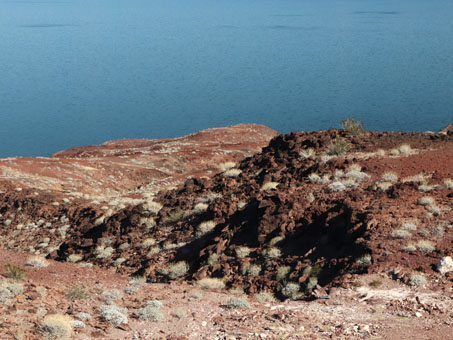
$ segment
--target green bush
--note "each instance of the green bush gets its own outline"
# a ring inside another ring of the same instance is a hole
[[[342,128],[347,132],[357,135],[364,133],[365,131],[360,120],[355,120],[354,118],[348,117],[348,118],[342,121],[341,124]]]
[[[351,146],[347,141],[342,138],[337,138],[332,141],[327,150],[327,154],[333,156],[343,155],[351,150]]]
[[[14,265],[10,264],[6,264],[5,269],[6,267],[6,273],[2,275],[6,276],[5,277],[13,279],[18,281],[24,279],[26,276],[26,270]]]

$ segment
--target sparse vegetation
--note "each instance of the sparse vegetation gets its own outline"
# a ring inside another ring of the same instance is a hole
[[[256,298],[259,303],[268,303],[268,302],[272,303],[277,301],[277,300],[274,295],[270,292],[263,291],[256,295]]]
[[[49,266],[49,262],[45,260],[46,259],[40,256],[34,256],[32,257],[31,257],[27,260],[26,265],[35,268],[45,268]]]
[[[71,318],[66,315],[58,314],[51,314],[44,317],[43,321],[41,323],[39,331],[45,338],[52,339],[65,339],[71,337],[73,329],[72,326],[72,322]]]
[[[97,259],[104,259],[108,258],[113,255],[114,249],[111,247],[106,247],[103,245],[99,245],[95,250],[94,254],[95,254]]]
[[[374,280],[372,281],[368,284],[370,287],[377,288],[381,286],[382,285],[382,281],[378,280]]]
[[[277,189],[277,186],[281,183],[275,182],[267,182],[263,184],[260,190],[262,191],[273,190]]]
[[[196,236],[199,237],[200,237],[208,233],[214,229],[216,225],[215,221],[211,221],[206,221],[199,224],[196,231]]]
[[[218,278],[205,278],[197,281],[197,285],[203,289],[223,289],[225,286],[225,284],[222,279]]]
[[[67,298],[71,300],[86,299],[90,296],[86,293],[86,290],[84,286],[80,285],[75,285],[71,287],[65,292],[66,299]]]
[[[241,297],[233,297],[229,299],[226,304],[226,307],[230,309],[246,309],[250,308],[250,304],[249,303],[245,298]]]
[[[286,298],[292,298],[298,293],[300,289],[300,285],[297,283],[289,282],[283,287],[281,291],[282,295]]]
[[[392,172],[385,172],[382,176],[382,180],[386,182],[396,183],[398,180],[398,175],[396,173]]]
[[[242,270],[243,275],[246,275],[250,277],[256,276],[260,274],[262,267],[261,269],[261,265],[255,264],[246,264],[242,269]]]
[[[286,278],[291,271],[291,267],[289,266],[283,266],[278,268],[276,278],[278,281],[282,281],[282,280],[286,279]]]
[[[5,264],[6,272],[3,276],[19,281],[25,279],[26,277],[26,273],[25,269],[23,269],[17,266],[10,264]]]
[[[411,286],[425,286],[427,283],[427,281],[423,274],[419,273],[413,273],[409,278],[408,284]]]
[[[418,250],[425,252],[431,252],[435,250],[435,246],[434,245],[431,241],[425,240],[421,240],[417,242],[416,246]]]
[[[342,155],[350,151],[351,150],[351,146],[347,141],[342,138],[336,138],[336,139],[332,141],[327,150],[327,155],[333,156],[337,156]]]
[[[100,307],[100,315],[102,319],[109,322],[115,327],[117,327],[122,324],[128,324],[128,319],[126,314],[127,310],[123,308],[119,308],[119,307],[113,304],[111,305],[104,305]]]
[[[242,246],[235,248],[234,251],[237,258],[243,258],[247,257],[250,253],[250,249],[249,248],[244,246]]]
[[[355,135],[359,135],[365,132],[365,130],[362,125],[362,122],[359,120],[353,119],[355,118],[348,117],[348,118],[342,121],[341,124],[342,127],[345,131]]]
[[[139,309],[138,309],[134,316],[140,320],[145,321],[150,321],[155,322],[160,321],[164,319],[164,316],[160,310],[160,309],[163,305],[160,301],[156,300],[152,300],[145,303],[146,304]]]
[[[420,198],[418,202],[419,205],[426,206],[431,206],[435,204],[435,201],[433,197],[427,196],[423,196],[425,197]]]
[[[448,189],[453,189],[453,179],[445,179],[444,182],[445,187]]]
[[[397,238],[402,239],[409,238],[413,235],[408,231],[403,229],[397,229],[392,231],[392,236],[393,238]]]
[[[371,255],[367,254],[361,257],[356,260],[356,264],[362,267],[371,265],[372,263],[372,259]]]
[[[189,269],[189,266],[187,262],[183,261],[180,261],[173,264],[170,264],[168,268],[168,277],[171,279],[175,279],[182,276],[186,274]]]
[[[271,247],[263,251],[263,255],[267,258],[271,258],[269,259],[280,257],[281,255],[281,251],[279,248],[275,247]]]
[[[242,171],[239,169],[232,168],[232,169],[227,170],[224,172],[223,173],[224,176],[227,177],[233,178],[238,176]]]

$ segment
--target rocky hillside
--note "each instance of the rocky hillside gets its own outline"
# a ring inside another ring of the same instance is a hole
[[[444,277],[434,270],[440,259],[451,254],[453,242],[453,133],[385,133],[367,132],[357,135],[339,129],[321,132],[300,132],[275,137],[262,152],[245,159],[239,164],[225,163],[223,171],[211,179],[191,177],[177,189],[161,191],[138,204],[128,206],[116,212],[110,211],[108,206],[83,207],[75,205],[60,207],[50,202],[45,206],[36,204],[32,194],[23,198],[23,192],[4,195],[2,213],[4,227],[2,231],[4,247],[36,251],[42,249],[53,259],[75,262],[86,262],[113,268],[132,275],[144,275],[152,282],[166,282],[170,280],[200,281],[207,278],[216,279],[217,284],[243,288],[248,292],[271,291],[281,298],[311,296],[313,289],[348,283],[356,274],[385,271],[410,285],[416,274],[433,286],[442,282],[442,289],[451,289],[452,273]],[[24,216],[38,220],[28,224],[20,223]]]

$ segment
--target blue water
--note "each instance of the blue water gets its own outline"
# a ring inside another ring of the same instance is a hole
[[[44,156],[69,147],[102,143],[107,140],[123,138],[158,138],[179,136],[206,128],[241,123],[262,123],[284,133],[294,130],[313,130],[337,127],[344,117],[353,116],[363,120],[365,127],[371,130],[435,131],[453,121],[453,0],[126,0],[8,1],[0,0],[0,157],[38,155]]]

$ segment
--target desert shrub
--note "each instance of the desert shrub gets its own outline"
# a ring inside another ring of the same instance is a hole
[[[85,299],[89,297],[89,296],[86,292],[85,287],[81,285],[79,286],[73,285],[75,286],[70,287],[65,293],[66,298],[71,299],[69,300]]]
[[[445,179],[444,182],[445,187],[448,189],[453,189],[453,180],[451,179]]]
[[[403,229],[397,229],[392,231],[392,237],[395,238],[406,239],[404,238],[409,238],[413,235],[408,231]]]
[[[49,339],[65,339],[71,337],[73,329],[72,328],[72,320],[68,316],[59,314],[52,314],[45,316],[40,326],[39,330],[41,334],[45,337]]]
[[[45,260],[45,258],[38,256],[33,256],[27,260],[26,265],[29,266],[36,268],[45,268],[49,266],[49,262]]]
[[[119,290],[115,289],[111,289],[113,290],[108,290],[103,292],[102,295],[103,295],[105,300],[108,301],[116,300],[121,298],[123,294]]]
[[[377,188],[381,189],[382,191],[386,191],[390,189],[391,188],[393,184],[390,182],[381,182],[377,184]]]
[[[119,266],[125,262],[127,260],[124,258],[120,258],[122,257],[118,258],[114,261],[113,266]]]
[[[251,277],[256,276],[260,274],[262,268],[260,265],[254,264],[248,264],[243,267],[242,272],[243,274],[248,276]]]
[[[423,184],[418,187],[418,191],[423,192],[428,192],[434,189],[434,186],[426,184]]]
[[[445,230],[443,226],[439,226],[435,227],[432,231],[432,234],[437,237],[441,237],[444,236],[445,232]]]
[[[162,313],[159,308],[163,306],[161,302],[157,300],[152,300],[154,301],[149,301],[143,306],[135,312],[135,318],[136,316],[139,320],[146,321],[144,320],[149,321],[155,322],[163,320],[164,317]]]
[[[244,246],[241,246],[234,249],[236,257],[239,258],[243,258],[247,257],[250,253],[250,249],[249,248]]]
[[[368,266],[372,264],[372,259],[371,255],[367,254],[361,257],[356,260],[356,264],[363,267],[364,266]]]
[[[308,290],[311,290],[315,288],[317,286],[318,282],[318,281],[317,277],[310,277],[306,286],[307,291]]]
[[[72,254],[67,257],[67,261],[73,263],[80,262],[83,258],[83,256],[78,254]]]
[[[271,247],[267,249],[263,252],[263,255],[267,258],[271,258],[269,259],[280,257],[281,255],[281,250],[279,248],[275,247]]]
[[[219,167],[220,171],[224,172],[235,167],[237,163],[229,161],[231,162],[226,162],[219,164]]]
[[[425,196],[421,198],[420,198],[418,202],[419,205],[426,206],[431,206],[435,204],[435,201],[433,197]]]
[[[196,236],[199,237],[200,237],[208,233],[214,229],[216,225],[215,221],[211,221],[206,221],[199,224],[196,231]]]
[[[116,327],[122,324],[128,324],[128,319],[126,314],[127,310],[122,308],[120,308],[115,305],[104,305],[100,307],[100,315],[102,319],[111,323],[112,325]]]
[[[233,178],[238,176],[242,171],[239,169],[232,168],[232,169],[227,170],[224,172],[223,173],[224,176],[227,177]]]
[[[196,213],[200,213],[204,212],[208,209],[209,205],[206,203],[200,202],[195,205],[194,210]]]
[[[429,241],[425,240],[421,240],[417,242],[416,246],[418,250],[425,252],[431,252],[435,250],[435,247],[433,243]]]
[[[279,281],[281,281],[285,279],[291,271],[291,267],[289,266],[283,266],[278,268],[276,278]]]
[[[416,246],[413,244],[411,243],[409,244],[404,247],[403,247],[402,251],[408,252],[412,252],[417,250]]]
[[[357,135],[361,134],[365,132],[365,130],[362,125],[362,122],[359,120],[353,119],[355,118],[348,117],[348,118],[342,121],[341,124],[342,128],[346,131],[352,134]]]
[[[398,147],[398,149],[399,153],[404,155],[408,155],[413,153],[414,151],[411,147],[411,146],[407,144],[403,144]]]
[[[382,180],[386,182],[396,183],[398,180],[398,175],[396,173],[392,172],[385,172],[382,176]]]
[[[218,278],[205,278],[197,281],[197,285],[203,289],[223,289],[225,286],[225,284],[222,279]]]
[[[226,304],[226,307],[230,309],[239,309],[250,308],[250,305],[246,299],[242,297],[233,297],[229,299]]]
[[[271,302],[275,302],[277,301],[274,295],[270,292],[262,291],[264,292],[260,292],[256,297],[257,301],[261,303]]]
[[[106,247],[103,245],[99,245],[95,250],[94,254],[95,254],[97,259],[104,259],[108,258],[113,254],[114,250],[112,247]]]
[[[173,264],[170,264],[168,268],[168,277],[171,279],[175,279],[182,276],[186,274],[189,269],[189,266],[187,262],[183,261],[180,261]]]
[[[312,173],[308,175],[308,177],[309,181],[313,183],[325,184],[330,182],[330,176],[328,175],[327,174],[322,177],[320,176],[316,173]]]
[[[150,247],[156,244],[156,240],[153,238],[147,238],[142,242],[141,247],[141,248],[145,249]]]
[[[286,298],[291,298],[295,296],[299,291],[300,289],[300,285],[297,283],[289,282],[283,287],[281,291],[282,295]]]
[[[316,154],[313,148],[307,148],[309,149],[304,149],[300,151],[299,156],[303,159],[309,158]]]
[[[91,320],[91,315],[87,313],[83,312],[79,312],[77,316],[80,320],[85,321],[89,320],[90,318]]]
[[[427,210],[429,210],[427,211],[433,215],[438,216],[441,212],[441,208],[435,205],[430,205]]]
[[[401,227],[401,229],[406,230],[413,231],[417,230],[417,225],[414,223],[413,223],[407,222],[409,223],[404,223]]]
[[[347,141],[342,138],[335,138],[328,147],[327,152],[328,155],[335,156],[343,155],[351,150],[351,146]]]
[[[141,206],[144,211],[153,214],[158,214],[161,209],[162,209],[163,205],[157,202],[152,201],[148,201],[144,203]]]
[[[215,263],[219,260],[219,255],[215,253],[213,253],[209,255],[207,262],[210,266],[211,265]]]
[[[26,278],[26,271],[23,269],[17,266],[10,264],[5,264],[6,272],[3,276],[19,281],[20,280],[24,280],[22,279]]]
[[[332,192],[341,192],[345,190],[346,190],[346,186],[341,182],[339,180],[328,185],[328,190]]]
[[[427,283],[427,281],[423,274],[419,273],[413,273],[415,274],[411,274],[411,275],[409,278],[408,284],[412,286],[425,286]]]

